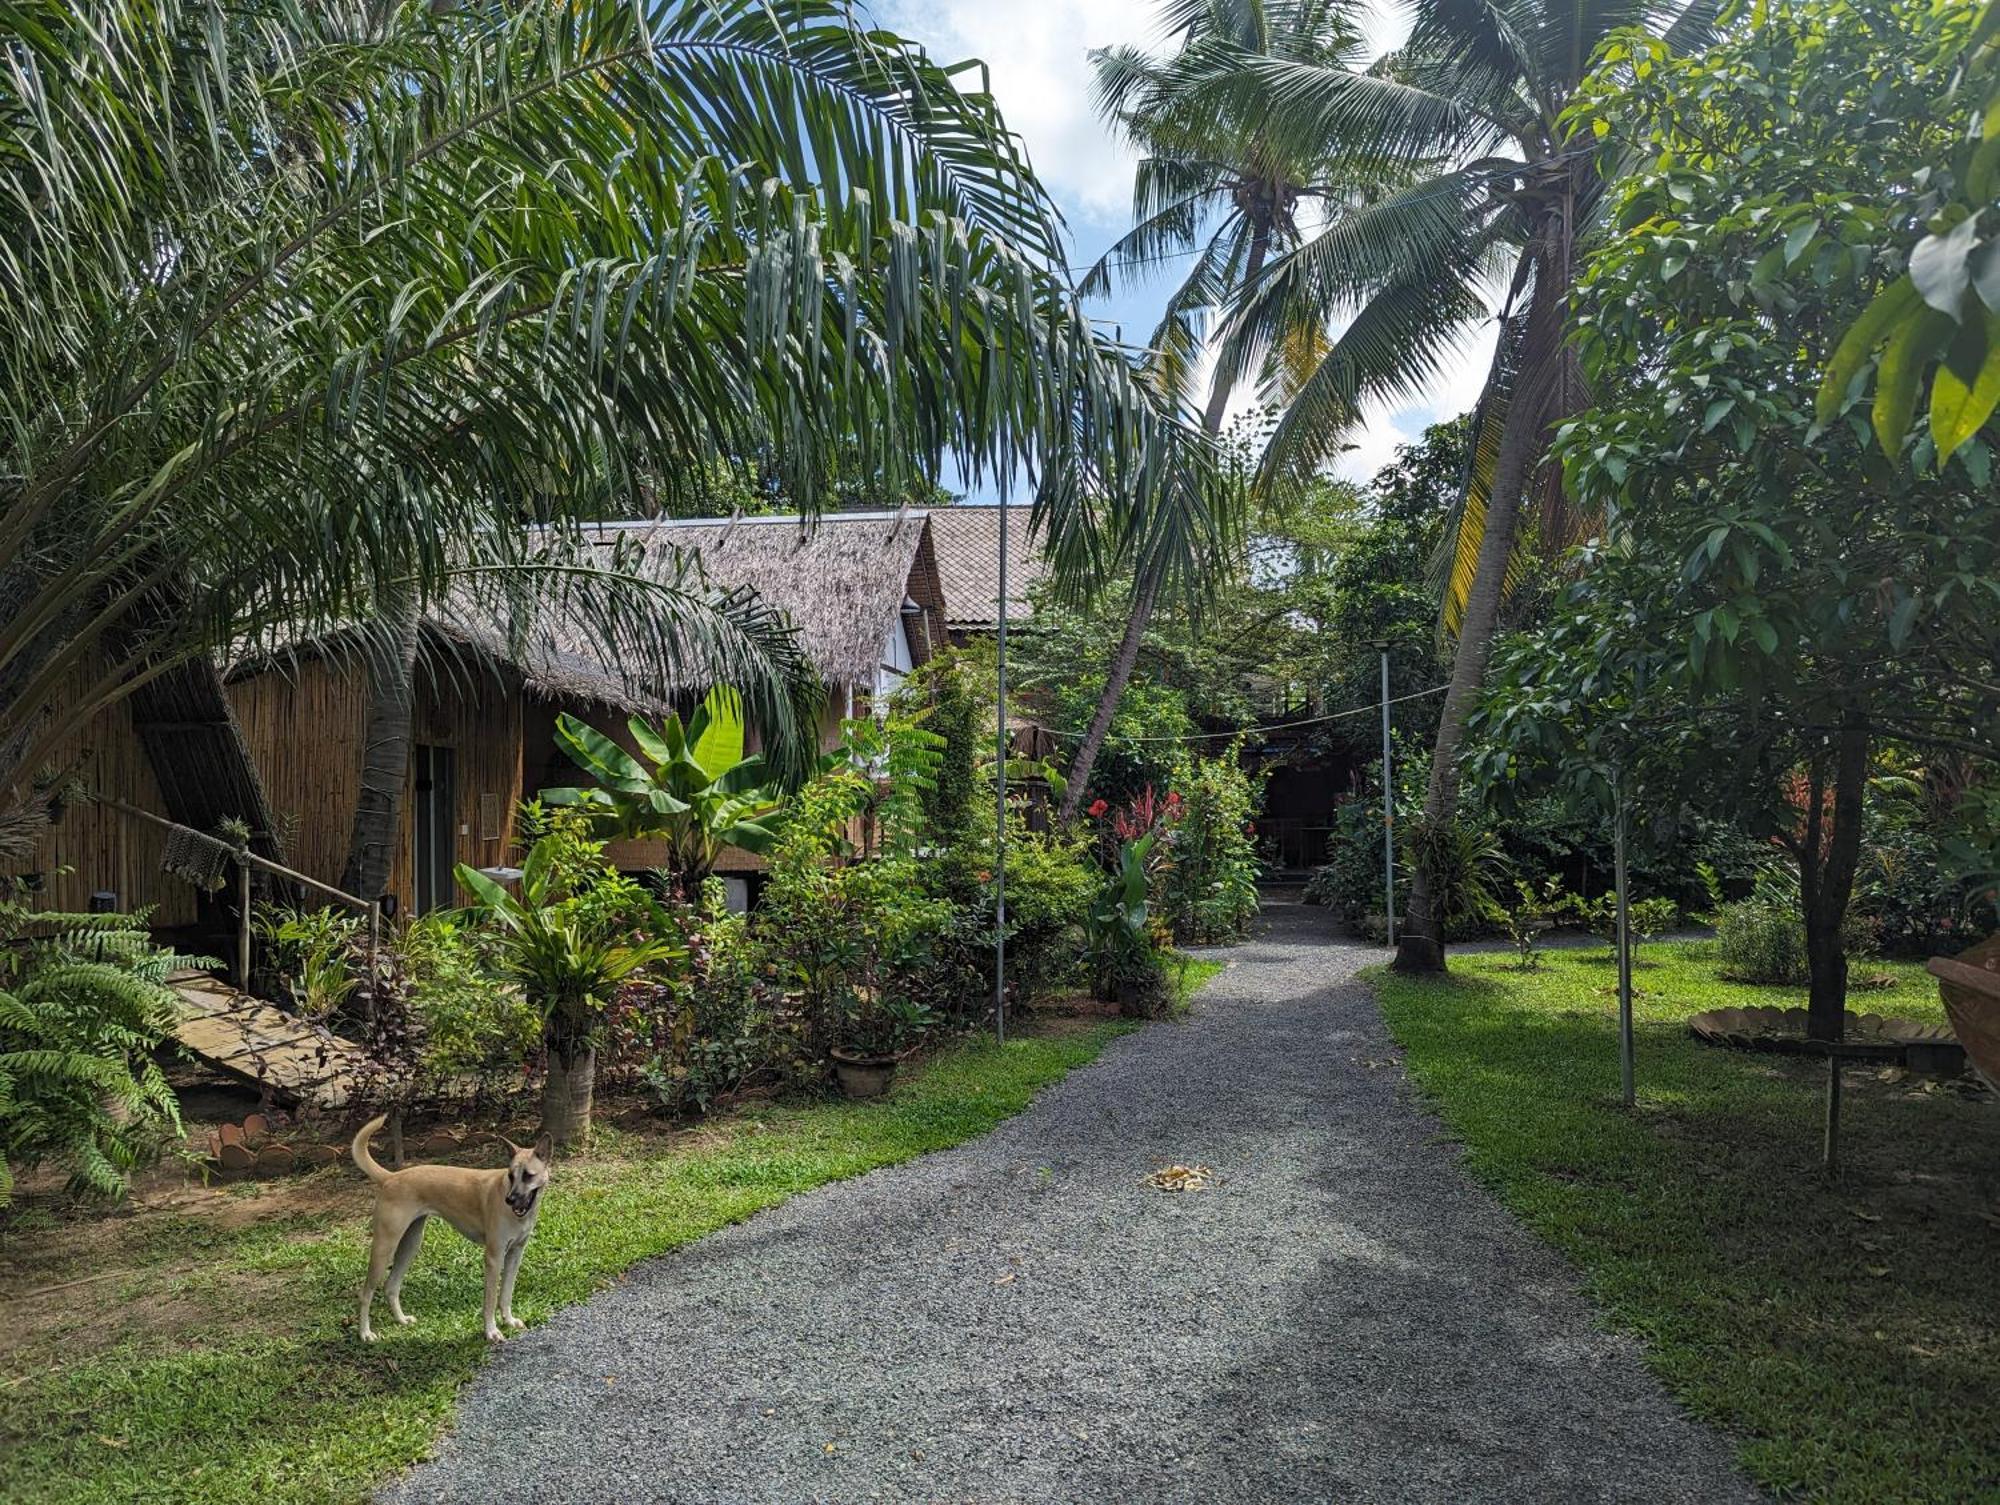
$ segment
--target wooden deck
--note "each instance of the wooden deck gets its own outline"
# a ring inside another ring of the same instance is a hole
[[[184,970],[169,979],[185,1006],[173,1036],[188,1052],[206,1064],[265,1090],[273,1100],[290,1105],[338,1109],[350,1099],[366,1060],[357,1045],[246,994],[205,973]]]

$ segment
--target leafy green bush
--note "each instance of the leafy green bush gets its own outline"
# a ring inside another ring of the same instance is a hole
[[[1148,864],[1161,833],[1150,832],[1120,844],[1115,868],[1105,876],[1087,913],[1085,935],[1095,997],[1117,1002],[1129,1013],[1147,1017],[1164,1011],[1170,995],[1148,897],[1152,879]]]
[[[1721,975],[1731,980],[1764,984],[1797,984],[1808,980],[1808,964],[1805,932],[1798,877],[1791,869],[1773,864],[1759,872],[1749,898],[1722,906],[1717,912],[1716,923]],[[1873,927],[1868,918],[1851,908],[1843,928],[1843,942],[1850,957],[1873,950]]]
[[[1989,905],[1983,914],[1947,857],[1942,820],[1932,821],[1915,796],[1879,792],[1880,780],[1871,793],[1864,822],[1863,851],[1853,902],[1856,909],[1874,923],[1879,944],[1885,955],[1919,957],[1959,951],[1991,930]]]
[[[874,1053],[910,1044],[933,1023],[932,964],[953,923],[951,905],[927,892],[916,859],[890,855],[867,862],[842,863],[852,822],[879,801],[875,778],[850,761],[834,760],[795,795],[772,851],[769,880],[752,927],[768,968],[793,1005],[779,1023],[794,1037],[790,1058],[802,1073],[816,1073],[835,1044]],[[896,820],[884,819],[884,841],[897,845]]]
[[[70,1189],[108,1197],[122,1196],[132,1171],[156,1159],[165,1143],[180,1133],[179,1104],[151,1054],[166,1039],[180,1005],[166,978],[178,967],[207,964],[152,945],[144,915],[37,913],[10,899],[0,898],[0,1156],[0,1202],[10,1194],[16,1171],[51,1162],[68,1167]]]
[[[1176,939],[1185,944],[1222,944],[1243,936],[1257,911],[1259,900],[1256,883],[1260,867],[1255,851],[1254,819],[1261,801],[1260,782],[1245,774],[1235,745],[1216,758],[1189,757],[1175,768],[1173,788],[1181,797],[1179,818],[1169,833],[1170,857],[1160,884],[1160,911]]]
[[[281,984],[296,1011],[308,1019],[323,1020],[338,1012],[360,985],[355,953],[365,923],[353,914],[328,907],[261,907],[254,917],[254,927],[270,949],[270,961],[279,973]]]
[[[412,919],[393,943],[394,964],[403,981],[403,1000],[417,1023],[419,1062],[424,1073],[434,1078],[517,1079],[540,1045],[543,1019],[517,988],[505,985],[480,929],[458,914],[440,911]]]

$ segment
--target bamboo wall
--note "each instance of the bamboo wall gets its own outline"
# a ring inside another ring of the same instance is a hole
[[[291,865],[323,882],[339,882],[360,790],[367,691],[365,667],[315,659],[230,684],[229,697],[266,786]],[[461,662],[437,670],[419,663],[413,709],[412,742],[454,748],[456,859],[480,868],[511,860],[515,810],[522,784],[522,693],[511,672],[478,670]],[[388,890],[406,913],[412,901],[414,768],[407,781]]]
[[[67,808],[44,839],[33,870],[43,875],[36,908],[84,911],[94,891],[114,891],[125,911],[155,905],[154,923],[163,927],[191,924],[196,918],[198,895],[191,886],[160,871],[166,833],[94,802]],[[93,793],[121,799],[139,808],[161,813],[163,804],[159,786],[133,726],[129,705],[122,701],[96,716],[81,734],[60,745],[50,763],[58,769],[74,769]],[[80,672],[66,692],[72,699],[81,695],[90,676]]]

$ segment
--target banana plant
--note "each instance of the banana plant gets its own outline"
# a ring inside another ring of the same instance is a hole
[[[769,820],[783,807],[783,793],[770,783],[761,754],[744,755],[745,731],[741,699],[732,690],[714,689],[685,724],[672,712],[655,725],[635,716],[626,725],[641,756],[637,759],[610,737],[570,714],[559,716],[554,736],[573,762],[596,782],[594,786],[545,789],[541,797],[549,804],[579,807],[591,815],[597,835],[609,838],[663,839],[668,847],[667,869],[688,893],[697,890],[726,848],[762,854],[776,837]]]

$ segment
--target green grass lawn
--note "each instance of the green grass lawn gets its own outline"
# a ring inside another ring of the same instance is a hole
[[[1683,1021],[1699,1009],[1733,1003],[1803,1004],[1803,991],[1730,985],[1717,979],[1712,943],[1650,945],[1635,976],[1639,1108],[1628,1114],[1618,1103],[1615,971],[1602,950],[1552,952],[1538,972],[1517,971],[1511,955],[1454,955],[1449,979],[1420,982],[1374,973],[1388,1022],[1406,1051],[1408,1071],[1466,1147],[1468,1168],[1579,1266],[1611,1323],[1642,1338],[1653,1369],[1689,1410],[1732,1434],[1748,1473],[1782,1497],[1856,1502],[2000,1500],[2000,1104],[1864,1066],[1847,1069],[1841,1174],[1829,1182],[1820,1165],[1824,1063],[1706,1047],[1689,1037]],[[1935,987],[1919,967],[1857,962],[1856,977],[1893,976],[1893,986],[1851,995],[1854,1010],[1941,1020]]]
[[[405,1286],[405,1305],[420,1323],[400,1330],[377,1309],[379,1343],[364,1347],[354,1336],[354,1308],[364,1264],[366,1189],[347,1166],[299,1181],[187,1193],[181,1204],[76,1225],[8,1230],[13,1292],[69,1280],[90,1282],[16,1306],[39,1325],[8,1338],[0,1381],[0,1500],[21,1501],[350,1502],[426,1451],[450,1417],[455,1394],[488,1352],[478,1332],[481,1277],[477,1250],[446,1227],[434,1228]],[[1094,1058],[1128,1023],[1093,1020],[1029,1031],[996,1049],[989,1041],[956,1044],[908,1076],[886,1103],[765,1106],[669,1139],[605,1133],[586,1158],[558,1167],[517,1294],[517,1312],[531,1323],[589,1294],[636,1260],[672,1249],[806,1189],[962,1142],[1022,1110],[1039,1089]]]

